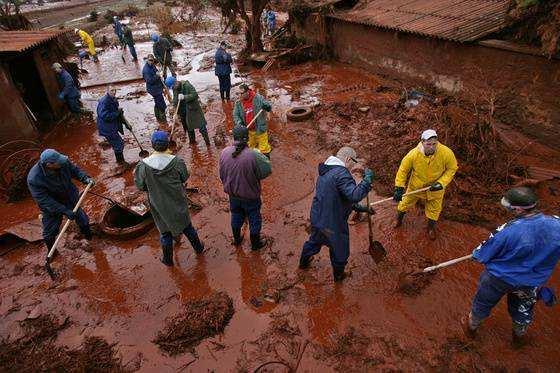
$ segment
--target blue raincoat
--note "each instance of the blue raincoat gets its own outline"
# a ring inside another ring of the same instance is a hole
[[[119,107],[118,100],[108,94],[107,94],[99,100],[97,108],[97,126],[99,135],[105,137],[111,145],[116,153],[122,153],[124,146],[124,142],[120,134],[124,133],[123,125],[120,119]]]
[[[149,94],[153,96],[162,95],[164,87],[162,83],[161,78],[156,75],[158,71],[155,65],[151,65],[147,63],[143,66],[142,75],[146,83],[146,89]]]
[[[229,54],[223,47],[219,47],[215,54],[215,75],[218,76],[230,75],[232,72],[231,66],[232,60],[231,54]]]

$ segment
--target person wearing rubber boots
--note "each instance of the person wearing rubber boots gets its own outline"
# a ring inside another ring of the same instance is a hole
[[[118,39],[120,44],[124,49],[124,45],[123,30],[123,26],[120,21],[119,22],[118,16],[114,16],[113,19],[113,26],[114,32]]]
[[[163,255],[160,261],[167,266],[173,266],[173,245],[174,239],[182,234],[186,236],[197,254],[203,253],[204,247],[198,236],[196,229],[192,225],[184,183],[188,181],[189,173],[183,160],[168,151],[169,139],[167,132],[158,130],[153,133],[151,141],[154,152],[148,157],[139,162],[134,172],[134,178],[137,188],[148,193],[151,214],[160,233],[160,239]]]
[[[94,62],[99,62],[95,48],[94,42],[92,37],[86,32],[83,30],[78,29],[74,29],[75,34],[79,36],[82,41],[82,44],[86,46],[88,51]]]
[[[142,71],[143,78],[146,83],[146,90],[154,98],[154,113],[158,122],[162,123],[166,122],[166,112],[167,106],[163,96],[163,91],[165,88],[158,70],[155,64],[155,55],[149,54]]]
[[[335,156],[330,156],[325,162],[320,164],[318,168],[319,176],[316,183],[315,194],[310,212],[311,230],[309,239],[304,243],[299,262],[299,269],[308,269],[313,256],[321,251],[322,246],[327,246],[329,250],[334,282],[341,282],[346,276],[344,270],[350,255],[348,218],[352,210],[359,212],[374,213],[370,206],[359,205],[360,201],[365,198],[370,191],[374,175],[370,169],[365,168],[363,180],[357,185],[349,170],[351,166],[357,163],[355,150],[349,147],[342,147]]]
[[[258,250],[266,246],[269,241],[261,238],[262,221],[261,212],[261,181],[270,175],[272,171],[269,159],[255,149],[248,148],[249,132],[245,126],[235,126],[233,130],[234,145],[226,147],[221,154],[219,164],[219,170],[220,178],[224,187],[224,192],[229,195],[231,218],[231,225],[233,236],[233,245],[240,246],[243,240],[241,232],[245,219],[248,219],[250,233],[251,249]]]
[[[463,321],[463,327],[468,337],[475,337],[480,326],[503,296],[507,295],[508,311],[512,320],[512,344],[514,348],[522,347],[526,342],[526,333],[534,315],[534,307],[538,299],[542,299],[547,305],[552,306],[555,302],[554,292],[544,286],[551,276],[560,258],[560,218],[556,216],[547,216],[537,209],[538,199],[533,190],[527,187],[517,187],[507,191],[501,201],[503,206],[515,215],[514,219],[501,226],[473,251],[473,259],[485,266],[481,276],[468,318]]]
[[[123,33],[123,38],[124,48],[128,47],[130,51],[132,57],[132,61],[134,62],[138,61],[137,54],[135,47],[135,44],[131,28],[126,24],[122,27]]]
[[[54,244],[64,216],[76,222],[85,239],[92,240],[92,235],[87,214],[80,207],[75,214],[73,210],[79,199],[79,192],[71,179],[75,179],[85,184],[94,183],[94,180],[62,154],[53,149],[46,149],[41,153],[39,161],[32,167],[27,177],[27,182],[31,195],[40,209],[42,217],[43,237],[48,253]]]
[[[457,161],[452,150],[439,142],[436,131],[429,129],[422,133],[420,143],[403,158],[395,178],[395,186],[393,199],[399,203],[397,209],[397,221],[395,227],[400,227],[407,210],[415,205],[421,199],[425,205],[425,214],[428,220],[427,232],[431,240],[436,240],[436,232],[435,227],[442,209],[445,189],[452,180],[458,168]],[[430,186],[428,191],[418,193],[403,197],[403,194],[411,192]]]
[[[233,119],[236,126],[240,125],[247,126],[261,110],[268,112],[272,109],[271,104],[267,101],[258,93],[251,89],[245,84],[240,84],[240,99],[235,103],[233,113]],[[257,148],[259,151],[270,159],[271,147],[269,143],[268,130],[266,119],[266,115],[263,111],[258,117],[249,131],[249,139],[248,146],[251,148]]]
[[[53,69],[56,73],[58,82],[61,89],[58,98],[66,103],[70,111],[75,114],[80,114],[82,111],[82,106],[80,100],[81,95],[71,75],[64,69],[63,69],[61,64],[57,62],[52,65]]]
[[[119,105],[116,95],[116,88],[109,86],[106,93],[99,101],[97,107],[97,122],[96,120],[99,135],[104,137],[113,149],[117,163],[126,168],[128,165],[124,158],[124,142],[121,136],[124,134],[123,123],[130,130],[127,123],[123,119],[123,112]]]
[[[170,89],[173,89],[173,104],[175,108],[179,105],[178,117],[179,116],[183,127],[189,138],[189,144],[196,144],[195,129],[198,129],[203,138],[206,145],[208,148],[210,145],[210,141],[206,125],[207,125],[203,110],[200,104],[198,94],[193,86],[187,80],[183,81],[179,81],[174,77],[168,77],[165,81],[166,86]]]
[[[153,33],[151,36],[153,43],[153,53],[155,57],[158,61],[162,68],[163,73],[163,77],[167,77],[167,68],[170,71],[172,76],[176,78],[176,73],[173,66],[172,53],[173,50],[171,42],[165,37],[160,37],[157,33]]]
[[[231,74],[232,72],[231,65],[233,61],[230,53],[226,51],[227,45],[226,41],[221,41],[220,45],[215,54],[215,75],[218,77],[220,94],[222,101],[226,100],[230,102],[231,78]]]

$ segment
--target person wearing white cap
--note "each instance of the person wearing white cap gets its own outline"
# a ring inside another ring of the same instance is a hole
[[[445,189],[452,180],[458,168],[457,161],[452,150],[439,142],[436,131],[429,129],[423,132],[421,136],[421,142],[403,158],[395,178],[395,187],[393,199],[398,202],[396,227],[401,227],[405,213],[408,209],[414,206],[419,199],[424,200],[425,214],[428,220],[428,234],[431,240],[436,238],[435,226],[442,209]],[[428,191],[402,197],[406,188],[407,193],[430,186]]]
[[[79,29],[75,28],[74,31],[80,38],[82,40],[82,44],[86,46],[87,46],[88,52],[91,55],[94,62],[99,62],[96,52],[94,43],[93,39],[86,31]]]

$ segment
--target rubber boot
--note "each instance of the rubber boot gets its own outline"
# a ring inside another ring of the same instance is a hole
[[[523,347],[527,344],[526,332],[528,326],[526,325],[519,324],[515,322],[512,322],[512,347],[515,349],[519,349]]]
[[[80,229],[81,232],[86,240],[91,241],[92,239],[92,234],[91,227],[88,225],[87,227],[81,228]]]
[[[115,154],[116,162],[121,165],[124,165],[126,163],[124,157],[123,153],[121,152],[117,153],[116,151]]]
[[[346,273],[344,271],[344,267],[333,267],[333,274],[334,282],[339,282],[343,281],[346,277]]]
[[[165,245],[166,246],[162,246],[162,250],[163,254],[161,259],[160,259],[163,264],[167,266],[173,266],[173,248],[174,247]]]
[[[251,245],[251,249],[255,251],[262,249],[265,245],[266,247],[266,241],[261,239],[261,238],[260,234],[256,234],[254,235],[250,235]]]
[[[313,259],[313,257],[307,257],[301,256],[299,262],[299,269],[300,269],[304,270],[309,268],[311,263]]]
[[[157,121],[161,123],[165,123],[166,121],[166,116],[165,111],[162,110],[158,108],[154,108],[154,113]]]
[[[427,229],[430,240],[436,240],[437,236],[436,231],[436,221],[431,219],[428,219],[428,224]]]
[[[189,144],[196,144],[196,140],[194,130],[192,131],[188,130],[190,131],[187,131],[188,136],[189,140]]]
[[[205,134],[202,134],[204,141],[207,147],[211,146],[210,145],[210,141],[208,133],[203,133]]]
[[[235,246],[239,246],[241,245],[243,241],[243,237],[241,234],[241,228],[232,228],[233,238],[232,244]]]
[[[469,315],[461,320],[461,326],[466,337],[473,339],[477,336],[478,327],[474,326],[471,320],[471,316],[469,313]]]
[[[396,222],[394,227],[397,228],[401,226],[402,226],[403,221],[405,214],[405,212],[397,211],[397,215]]]
[[[50,250],[54,244],[55,240],[56,240],[56,236],[53,237],[45,238],[44,237],[44,241],[47,251],[47,256],[50,251]],[[53,257],[57,255],[56,252]]]
[[[202,243],[197,234],[197,236],[192,239],[189,239],[190,243],[196,253],[199,254],[203,253],[205,248],[204,244]]]

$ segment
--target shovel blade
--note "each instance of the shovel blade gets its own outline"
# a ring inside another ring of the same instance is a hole
[[[53,282],[56,278],[56,274],[50,265],[50,262],[48,258],[45,264],[45,269],[48,274]]]
[[[368,251],[370,255],[376,263],[378,263],[385,259],[387,253],[383,245],[378,241],[370,241],[370,243]]]

